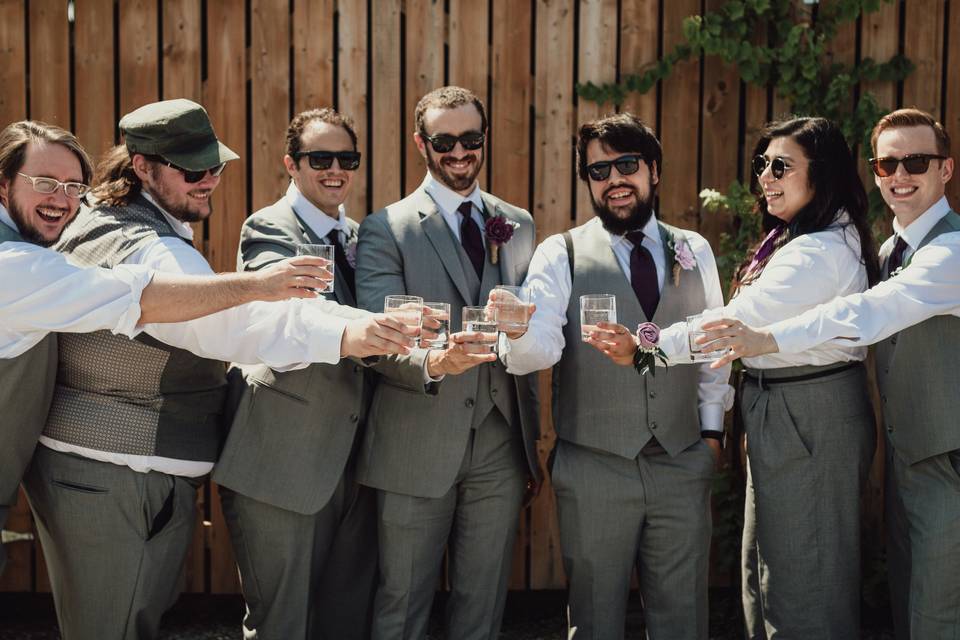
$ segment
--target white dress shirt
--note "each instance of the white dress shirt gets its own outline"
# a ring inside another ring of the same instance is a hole
[[[82,268],[69,264],[64,256],[52,250],[25,241],[0,243],[0,272],[3,284],[0,288],[0,358],[11,358],[21,355],[37,344],[50,332],[86,332],[106,330],[133,338],[139,331],[137,325],[141,311],[139,304],[142,291],[150,282],[153,272],[141,266],[121,266],[116,269]],[[0,204],[0,223],[19,231],[4,207]]]
[[[562,329],[565,325],[572,287],[566,246],[562,234],[549,237],[538,246],[531,260],[524,286],[537,310],[530,319],[527,332],[520,338],[509,341],[510,349],[504,357],[508,372],[518,375],[549,368],[560,360],[565,343]],[[730,368],[710,369],[708,365],[694,365],[699,367],[698,402],[701,430],[723,430],[723,413],[733,405],[733,390],[728,383]],[[695,256],[703,282],[707,306],[721,306],[723,301],[715,259],[707,241],[698,234],[686,230],[685,235]],[[661,235],[655,217],[651,217],[643,229],[644,237],[642,245],[650,251],[654,261],[661,290],[668,275]],[[624,236],[609,234],[611,247],[626,278],[630,279],[630,256],[633,246]],[[689,359],[685,358],[672,364],[689,364]],[[596,219],[589,224],[600,224]]]
[[[482,236],[485,241],[485,221],[481,213],[483,209],[483,203],[479,186],[475,184],[474,189],[466,196],[460,195],[436,179],[428,172],[421,186],[434,201],[438,209],[457,241],[461,243],[461,231],[462,216],[457,209],[465,200],[469,200],[473,205],[471,216],[479,227]]]
[[[282,302],[253,302],[183,323],[149,324],[142,327],[144,332],[171,346],[187,350],[202,358],[248,364],[262,363],[279,370],[302,368],[313,362],[336,363],[340,360],[341,339],[347,320],[324,313],[320,300],[295,299]],[[159,272],[208,276],[214,272],[200,253],[189,244],[179,238],[159,237],[145,244],[126,259],[123,263],[148,266]],[[40,442],[57,451],[74,453],[92,459],[127,466],[138,472],[158,471],[175,475],[195,477],[209,473],[214,463],[179,460],[161,457],[109,453],[60,442],[42,436]],[[192,241],[193,233],[191,227],[168,214],[144,191],[144,196],[162,212],[166,219],[181,238]]]
[[[821,231],[802,235],[791,240],[775,252],[758,278],[740,289],[736,296],[721,310],[711,310],[710,315],[736,318],[749,326],[763,326],[797,316],[805,311],[836,297],[864,291],[868,284],[865,264],[861,264],[859,235],[846,213],[841,211],[833,225]],[[781,353],[742,359],[749,368],[768,369],[806,365],[820,366],[840,362],[865,360],[867,348],[848,344],[822,345],[791,354]],[[679,323],[664,330],[661,342],[672,350],[680,350],[680,357],[689,354],[685,323]]]
[[[339,205],[337,217],[332,217],[320,209],[304,196],[295,183],[291,180],[285,196],[289,205],[310,229],[320,238],[326,238],[332,230],[337,230],[341,246],[345,246],[349,235],[349,229],[347,225],[345,208],[343,204]]]
[[[900,331],[937,315],[952,315],[960,318],[960,232],[943,233],[922,248],[916,248],[929,232],[951,209],[945,196],[904,229],[894,221],[894,229],[908,244],[904,257],[905,267],[894,276],[861,293],[833,299],[796,317],[770,325],[767,329],[772,332],[781,353],[797,353],[822,344],[833,345],[855,344],[865,346],[876,343]],[[895,242],[892,236],[886,241],[885,246]]]

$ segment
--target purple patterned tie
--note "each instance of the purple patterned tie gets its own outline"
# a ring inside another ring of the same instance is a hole
[[[630,255],[631,284],[648,321],[652,319],[658,306],[660,295],[658,278],[655,264],[651,254],[641,243],[645,236],[643,232],[634,230],[627,233],[625,238],[634,245]]]
[[[904,253],[908,245],[904,240],[903,237],[898,235],[893,249],[889,257],[887,265],[887,271],[888,277],[893,275],[903,264]]]
[[[472,203],[469,201],[464,201],[459,205],[458,210],[462,218],[460,230],[461,234],[461,243],[464,249],[471,261],[478,276],[482,281],[483,267],[485,260],[485,251],[483,245],[483,238],[479,227],[472,217]]]
[[[786,227],[781,225],[776,227],[768,233],[755,254],[749,266],[747,271],[752,271],[760,263],[770,256],[774,250],[776,242]]]

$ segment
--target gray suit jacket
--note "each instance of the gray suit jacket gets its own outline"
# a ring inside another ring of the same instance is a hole
[[[388,358],[377,370],[382,374],[374,394],[359,464],[359,482],[381,489],[421,497],[441,497],[453,484],[467,446],[478,390],[479,366],[427,388],[408,384],[400,373],[404,364],[420,370],[427,352],[419,348],[408,356]],[[360,228],[357,273],[357,290],[360,307],[380,312],[386,295],[399,294],[419,295],[425,300],[451,303],[451,331],[459,331],[462,306],[478,304],[472,297],[464,265],[465,255],[430,196],[420,187],[408,197],[366,217]],[[501,215],[519,224],[512,239],[500,248],[498,267],[503,284],[521,284],[535,247],[535,228],[530,214],[487,193],[481,193],[487,215]],[[539,431],[535,376],[506,376],[509,381],[506,393],[515,393],[519,416],[506,418],[522,435],[530,473],[539,479],[536,444]],[[486,301],[488,291],[480,289],[479,301]],[[485,366],[504,367],[500,362]]]
[[[314,364],[304,369],[280,373],[262,365],[238,367],[231,370],[231,407],[234,412],[231,429],[212,477],[216,482],[245,495],[282,508],[305,514],[316,513],[328,502],[337,485],[350,456],[358,430],[362,429],[369,397],[369,377],[363,364],[345,358],[337,365]],[[296,214],[284,198],[248,218],[243,225],[238,260],[238,270],[257,270],[296,253],[299,243],[323,243]],[[341,274],[335,271],[335,290],[327,298],[343,305],[330,311],[347,318],[367,317],[368,312],[353,308],[355,302]],[[422,389],[422,372],[415,370],[413,384],[419,381]],[[352,235],[357,233],[358,224],[348,219]],[[399,376],[408,369],[394,368]]]

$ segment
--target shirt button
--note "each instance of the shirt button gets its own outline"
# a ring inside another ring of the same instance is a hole
[[[464,402],[465,407],[469,408],[473,408],[475,403],[473,398],[467,398]]]
[[[354,423],[358,422],[359,418],[360,417],[356,414],[351,414],[349,419],[350,419],[351,422]]]
[[[658,425],[657,424],[656,422],[651,422],[650,425],[650,429],[655,430],[656,430]]]
[[[648,395],[649,395],[650,398],[656,398],[657,395],[655,391],[650,391]]]
[[[498,389],[494,388],[492,389],[491,390],[491,394],[492,396],[496,396],[498,392]]]

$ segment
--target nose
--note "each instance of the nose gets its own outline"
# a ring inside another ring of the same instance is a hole
[[[898,163],[896,169],[894,173],[894,177],[900,179],[906,178],[910,175],[907,171],[902,161]]]

